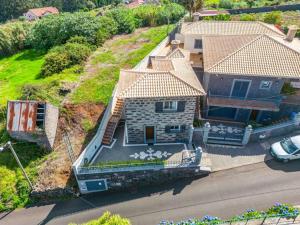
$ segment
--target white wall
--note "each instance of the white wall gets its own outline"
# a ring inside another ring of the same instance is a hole
[[[202,39],[201,35],[193,34],[186,34],[184,38],[184,49],[185,49],[191,52],[192,53],[198,53],[202,52],[202,49],[195,49],[194,47],[195,39]]]

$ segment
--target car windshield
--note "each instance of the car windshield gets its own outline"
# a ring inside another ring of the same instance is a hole
[[[290,138],[289,138],[287,139],[286,139],[280,142],[282,147],[288,154],[292,154],[293,153],[297,150],[299,149],[295,146]]]

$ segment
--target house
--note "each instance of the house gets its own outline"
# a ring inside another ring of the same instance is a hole
[[[112,118],[115,122],[112,126],[107,126],[103,141],[107,146],[112,140],[113,132],[117,122],[121,118],[125,120],[125,138],[127,144],[146,144],[180,142],[188,142],[190,133],[189,130],[193,124],[194,118],[199,116],[199,98],[205,94],[201,84],[191,66],[182,53],[182,58],[176,50],[170,52],[167,58],[156,58],[152,59],[151,67],[144,71],[126,70],[121,71],[116,93],[117,101],[119,111],[114,114],[120,116]]]
[[[57,127],[59,112],[58,108],[46,102],[21,100],[19,101],[9,101],[7,105],[7,130],[10,136],[18,140],[25,140],[30,142],[34,142],[48,149],[52,149],[54,143]]]
[[[48,15],[53,14],[59,14],[59,10],[55,7],[45,7],[41,8],[37,8],[29,9],[28,12],[27,12],[23,14],[26,19],[30,21],[36,20]]]
[[[190,57],[192,62],[192,66],[197,70],[197,74],[204,89],[207,94],[203,99],[202,104],[203,111],[202,115],[204,118],[236,121],[245,123],[250,120],[267,123],[280,117],[288,117],[291,111],[287,112],[284,107],[281,107],[282,97],[282,88],[285,83],[296,82],[300,80],[300,41],[294,37],[298,27],[291,26],[287,36],[275,27],[261,22],[221,21],[198,21],[191,23],[186,23],[182,24],[180,32],[176,35],[176,39],[180,41],[182,48],[190,52]]]

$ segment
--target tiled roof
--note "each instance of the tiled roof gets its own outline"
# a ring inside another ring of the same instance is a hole
[[[248,21],[201,21],[197,22],[183,24],[181,31],[182,34],[190,34],[213,35],[246,35],[261,34],[265,34],[277,36],[283,36],[284,34],[272,25],[268,25],[264,23],[260,22]]]
[[[188,55],[189,53],[182,49],[178,48],[177,48],[174,50],[169,52],[166,57],[170,59],[181,58],[188,58]]]
[[[258,35],[228,35],[224,36],[207,36],[203,37],[203,49],[204,55],[203,53],[204,68],[209,68],[220,61],[221,60],[231,54],[251,41],[258,37]]]
[[[33,13],[35,16],[40,17],[47,13],[54,14],[58,14],[59,12],[59,10],[55,7],[45,7],[43,8],[39,8],[29,9],[29,11]]]
[[[169,71],[174,70],[174,68],[171,60],[166,59],[152,58],[151,62],[152,64],[152,69],[158,71]]]
[[[296,78],[300,78],[300,53],[275,40],[271,36],[261,35],[256,38],[226,57],[221,60],[209,68],[205,68],[205,71],[212,73],[226,74],[239,75],[254,75],[276,77]],[[221,46],[228,44],[225,40],[223,44],[218,44]]]
[[[118,91],[117,93],[119,98],[137,98],[160,97],[185,96],[200,96],[205,94],[202,91],[197,89],[179,78],[174,74],[170,72],[144,71],[146,72],[138,71],[121,71],[119,82]]]

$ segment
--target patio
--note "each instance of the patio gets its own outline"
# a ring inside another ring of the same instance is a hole
[[[138,145],[125,145],[124,136],[124,126],[119,126],[116,131],[114,137],[114,141],[111,146],[104,146],[101,151],[97,154],[91,164],[117,162],[127,162],[133,160],[142,160],[146,162],[157,160],[163,160],[168,163],[177,164],[181,164],[195,159],[195,155],[194,151],[187,150],[187,146],[185,144],[175,143],[148,145],[144,144]]]

